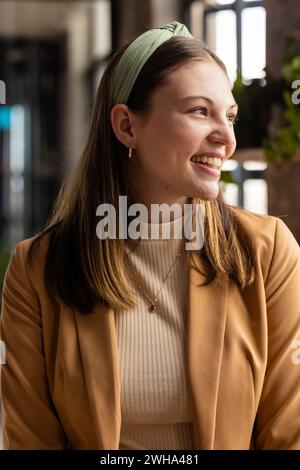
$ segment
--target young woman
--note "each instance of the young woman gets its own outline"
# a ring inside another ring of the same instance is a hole
[[[237,111],[225,67],[217,56],[192,37],[184,25],[174,22],[148,31],[117,51],[106,68],[99,86],[86,147],[73,174],[64,184],[51,219],[43,232],[18,244],[11,258],[5,281],[1,320],[1,339],[6,343],[6,364],[2,366],[2,382],[4,448],[9,449],[268,449],[295,449],[300,447],[300,369],[298,352],[300,341],[300,249],[293,235],[279,218],[259,215],[224,204],[219,194],[219,179],[223,161],[231,157],[235,149],[234,123]],[[99,205],[112,205],[120,215],[119,196],[127,196],[131,207],[137,203],[150,210],[153,204],[193,208],[191,221],[195,222],[195,208],[202,207],[204,218],[204,245],[188,251],[182,237],[174,237],[184,217],[143,219],[140,226],[148,232],[154,226],[160,228],[158,239],[142,238],[137,243],[129,237],[98,238]],[[165,226],[174,234],[166,240],[160,235]]]

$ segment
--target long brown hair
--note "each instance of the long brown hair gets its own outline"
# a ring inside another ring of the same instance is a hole
[[[45,230],[35,237],[30,250],[30,260],[37,242],[45,235],[50,235],[44,274],[48,295],[83,313],[89,313],[99,301],[119,311],[135,306],[135,297],[127,282],[128,276],[125,259],[124,244],[125,240],[119,238],[99,240],[96,235],[96,208],[103,203],[112,204],[118,212],[119,195],[130,195],[126,174],[127,157],[128,149],[116,138],[111,125],[110,118],[113,73],[123,52],[131,41],[122,45],[112,57],[104,72],[99,85],[90,123],[86,146],[73,172],[64,182]],[[201,253],[207,264],[207,283],[215,279],[233,279],[242,290],[254,280],[254,256],[250,240],[229,206],[224,203],[220,195],[213,201],[201,201],[205,206],[206,221],[205,226],[205,241]],[[225,66],[215,54],[204,46],[201,41],[189,38],[175,37],[162,44],[151,56],[142,69],[136,81],[126,104],[135,112],[147,115],[151,108],[151,99],[153,91],[162,84],[173,70],[190,60],[215,61],[226,72]]]

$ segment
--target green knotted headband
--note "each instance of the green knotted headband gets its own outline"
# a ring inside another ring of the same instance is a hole
[[[147,31],[136,38],[127,48],[124,52],[118,64],[113,77],[112,96],[112,104],[121,103],[119,102],[126,104],[134,84],[143,66],[156,49],[163,43],[169,39],[176,36],[181,36],[189,38],[193,37],[185,25],[175,21],[164,25]]]

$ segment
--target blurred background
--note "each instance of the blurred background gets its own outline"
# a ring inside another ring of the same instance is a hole
[[[300,104],[300,0],[101,0],[79,1],[9,0],[0,2],[0,293],[10,253],[18,241],[31,236],[43,229],[63,178],[79,157],[84,145],[88,122],[97,86],[108,60],[122,41],[130,39],[150,28],[175,20],[185,23],[195,37],[203,39],[223,60],[227,66],[235,97],[240,107],[236,131],[238,146],[235,154],[226,164],[222,176],[221,189],[227,202],[254,212],[281,216],[300,243]]]
[[[78,158],[84,145],[88,122],[97,86],[110,56],[123,41],[134,37],[147,29],[175,20],[185,23],[195,37],[203,39],[223,60],[227,66],[235,97],[240,107],[240,116],[236,126],[238,146],[234,157],[227,162],[222,176],[221,189],[227,202],[258,213],[281,216],[300,242],[300,197],[299,193],[300,169],[300,122],[299,117],[300,81],[300,0],[98,0],[80,1],[8,0],[0,3],[0,290],[9,255],[18,241],[31,236],[43,228],[63,178]]]

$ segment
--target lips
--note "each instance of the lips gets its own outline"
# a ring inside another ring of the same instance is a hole
[[[197,170],[198,171],[204,172],[210,175],[211,176],[219,178],[220,176],[220,171],[219,167],[215,168],[213,168],[213,165],[205,164],[197,162],[192,162],[192,164]]]
[[[206,151],[208,152],[203,152],[195,154],[191,157],[192,162],[193,161],[198,160],[196,159],[201,160],[201,163],[206,163],[210,164],[215,165],[220,168],[222,164],[226,157],[223,153],[219,152],[212,151]]]
[[[226,156],[221,152],[213,151],[203,151],[203,152],[195,154],[194,154],[192,158],[196,156],[203,157],[205,156],[213,158],[218,158],[222,160],[222,161],[225,160]]]
[[[194,155],[191,159],[192,162],[195,163],[199,163],[218,170],[221,168],[222,163],[222,159],[218,157],[214,157],[205,155]]]

